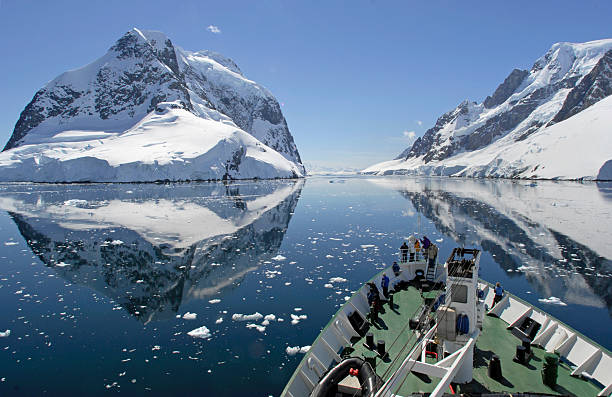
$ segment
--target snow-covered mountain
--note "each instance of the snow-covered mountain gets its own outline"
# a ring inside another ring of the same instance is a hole
[[[368,174],[410,174],[485,177],[560,179],[612,179],[612,85],[612,38],[584,43],[557,43],[527,71],[515,69],[494,92],[481,103],[465,101],[438,119],[435,125],[394,160],[373,165],[362,172]]]
[[[67,185],[50,187],[46,185],[25,190],[17,184],[7,188],[0,199],[0,209],[8,212],[32,251],[45,265],[70,282],[86,286],[111,298],[137,319],[144,322],[174,317],[184,301],[222,296],[223,292],[238,285],[246,274],[277,255],[304,184],[303,180],[243,184],[235,183],[106,185],[102,190],[99,185]]]
[[[22,113],[9,140],[0,156],[0,181],[133,181],[299,177],[305,174],[299,154],[277,101],[267,89],[245,77],[233,61],[221,55],[210,51],[190,52],[177,47],[162,33],[133,29],[120,38],[105,55],[85,67],[63,73],[38,91]]]

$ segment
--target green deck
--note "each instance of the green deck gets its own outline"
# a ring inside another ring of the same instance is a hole
[[[512,360],[514,356],[519,340],[506,329],[507,324],[503,320],[493,317],[485,316],[482,333],[476,342],[475,353],[474,380],[466,385],[460,385],[458,391],[464,393],[504,392],[509,393],[539,393],[555,395],[586,396],[596,396],[600,389],[590,382],[570,376],[571,368],[566,364],[560,363],[558,370],[557,388],[553,390],[542,383],[541,370],[545,351],[539,348],[532,347],[533,355],[527,367]],[[380,314],[381,321],[378,327],[370,326],[375,341],[381,339],[385,340],[390,359],[383,360],[363,346],[364,337],[353,344],[354,352],[350,355],[364,357],[375,363],[375,371],[386,381],[404,359],[415,341],[414,333],[405,325],[423,303],[423,299],[419,291],[411,286],[407,290],[397,292],[394,296],[394,311],[385,303],[385,313]],[[407,396],[413,393],[431,393],[438,383],[438,379],[412,373],[407,377],[397,393],[398,395]],[[489,359],[494,353],[500,357],[504,381],[500,383],[490,378],[487,373]]]

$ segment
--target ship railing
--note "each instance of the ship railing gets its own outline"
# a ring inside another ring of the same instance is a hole
[[[590,378],[604,386],[597,396],[602,397],[612,395],[612,354],[604,348],[591,341],[579,333],[560,321],[516,297],[506,293],[502,299],[486,313],[498,317],[508,324],[508,330],[523,322],[525,318],[530,318],[541,325],[531,344],[542,348],[549,353],[557,353],[565,360],[573,365],[574,369],[570,374],[574,376]],[[478,286],[485,291],[484,301],[487,306],[491,307],[494,295],[493,288],[489,284],[482,282]]]

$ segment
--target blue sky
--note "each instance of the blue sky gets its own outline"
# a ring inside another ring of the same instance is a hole
[[[464,99],[483,101],[514,68],[528,68],[557,41],[579,42],[612,37],[612,1],[427,1],[214,1],[50,1],[0,0],[0,145],[6,143],[22,110],[39,88],[62,72],[82,66],[103,55],[121,35],[133,27],[164,31],[176,45],[189,50],[211,49],[232,58],[247,76],[270,89],[279,101],[304,161],[318,165],[355,167],[360,168],[394,157],[409,145],[409,135],[421,136],[442,113],[452,109]]]

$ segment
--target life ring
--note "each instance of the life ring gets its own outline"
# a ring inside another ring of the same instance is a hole
[[[372,397],[376,392],[382,383],[382,381],[372,368],[369,363],[360,358],[352,357],[343,360],[324,375],[312,391],[309,397],[335,397],[338,384],[348,375],[356,369],[358,378],[361,386],[362,397]]]

